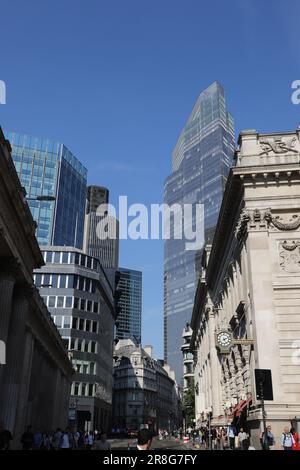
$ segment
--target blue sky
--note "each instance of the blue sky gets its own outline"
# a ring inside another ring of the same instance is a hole
[[[300,106],[291,104],[291,82],[300,78],[300,12],[298,0],[258,0],[211,0],[207,2],[196,0],[43,0],[2,0],[0,8],[1,19],[0,38],[0,80],[5,80],[7,88],[7,104],[0,107],[0,125],[5,128],[63,141],[89,169],[89,183],[104,185],[110,189],[112,203],[122,194],[128,195],[129,202],[158,203],[162,201],[164,178],[171,172],[171,151],[199,92],[216,79],[224,86],[229,109],[235,118],[237,136],[240,129],[255,128],[260,132],[295,129],[300,122]],[[161,241],[122,241],[120,265],[143,270],[143,343],[153,343],[156,356],[162,356],[163,346],[163,247]]]

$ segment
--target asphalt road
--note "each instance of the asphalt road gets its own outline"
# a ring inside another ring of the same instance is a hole
[[[159,438],[154,438],[152,443],[151,450],[159,449],[180,450],[195,450],[192,443],[185,444],[181,441],[178,441],[172,438],[161,440],[157,439]],[[110,440],[111,444],[112,450],[123,450],[128,449],[128,447],[136,447],[136,440],[127,438],[128,439],[118,439]]]

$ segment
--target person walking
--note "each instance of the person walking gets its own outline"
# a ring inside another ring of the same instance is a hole
[[[56,432],[53,434],[52,441],[52,449],[54,450],[58,450],[60,447],[62,436],[63,434],[60,428],[57,428]]]
[[[10,442],[13,438],[11,433],[9,430],[5,429],[4,424],[3,422],[0,422],[0,450],[9,450],[10,446]]]
[[[143,429],[138,432],[137,441],[137,450],[150,450],[150,449],[152,442],[152,434],[149,429]]]
[[[86,441],[86,450],[91,450],[93,446],[94,442],[93,432],[91,431],[90,431],[87,436]]]
[[[97,439],[95,440],[93,445],[92,450],[111,450],[111,444],[107,441],[107,437],[106,433],[103,432],[97,435]]]
[[[247,444],[248,436],[246,432],[245,432],[243,428],[240,428],[240,431],[238,435],[240,445],[240,449],[243,450],[247,450]]]
[[[227,431],[227,435],[229,439],[229,446],[231,450],[234,450],[235,448],[235,443],[236,429],[233,423],[228,427]]]
[[[295,442],[293,446],[292,447],[293,450],[300,450],[299,441],[299,436],[296,431],[295,428],[292,427],[290,431],[293,437]]]
[[[261,437],[261,445],[263,450],[272,450],[275,444],[275,439],[271,429],[271,425],[267,426],[267,427],[265,432],[262,432]]]
[[[26,430],[23,434],[21,438],[22,450],[32,450],[33,448],[34,440],[34,436],[32,432],[32,428],[31,425],[28,425]]]
[[[293,450],[293,446],[295,445],[295,441],[293,435],[289,430],[289,426],[285,426],[283,432],[281,436],[281,445],[285,451],[288,450],[288,451]]]
[[[62,435],[61,437],[60,448],[62,450],[69,450],[70,448],[70,444],[69,431],[67,428]]]

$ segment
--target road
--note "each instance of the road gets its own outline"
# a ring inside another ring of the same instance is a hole
[[[191,443],[184,444],[182,441],[178,441],[172,438],[161,440],[157,439],[159,438],[154,438],[152,443],[151,450],[158,449],[181,450],[196,450]],[[116,439],[110,440],[111,444],[112,450],[121,450],[128,449],[128,447],[133,447],[137,444],[135,439],[126,438],[128,439]]]

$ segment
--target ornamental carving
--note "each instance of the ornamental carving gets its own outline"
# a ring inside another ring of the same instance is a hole
[[[279,248],[280,266],[282,270],[288,273],[300,273],[300,241],[298,240],[296,241],[294,240],[281,242]]]
[[[292,215],[288,221],[283,221],[281,216],[272,216],[271,212],[267,211],[265,214],[265,219],[269,224],[271,223],[279,230],[286,231],[290,231],[298,229],[300,226],[300,217],[296,215]]]
[[[298,139],[294,136],[293,138],[284,140],[283,139],[282,137],[277,137],[273,139],[269,139],[261,140],[259,142],[261,149],[260,155],[269,155],[270,153],[279,154],[283,154],[288,152],[292,152],[297,153],[299,152],[294,148],[296,144],[297,140]]]

